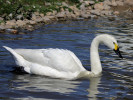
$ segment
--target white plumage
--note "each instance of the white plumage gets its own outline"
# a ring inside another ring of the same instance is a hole
[[[17,65],[19,66],[23,66],[25,71],[28,73],[32,74],[43,75],[55,78],[71,79],[75,79],[84,77],[95,76],[99,75],[101,73],[102,69],[98,53],[98,46],[100,42],[103,42],[112,49],[114,46],[113,42],[117,43],[115,39],[112,36],[103,34],[105,35],[100,35],[95,38],[92,43],[91,48],[91,65],[92,70],[91,72],[86,70],[82,65],[82,64],[75,54],[72,52],[68,50],[60,49],[51,49],[53,48],[45,49],[12,49],[8,47],[4,46],[3,47],[7,49],[13,56]],[[103,40],[105,39],[109,41],[107,41]]]

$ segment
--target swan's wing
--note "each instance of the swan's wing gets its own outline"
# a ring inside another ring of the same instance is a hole
[[[26,61],[33,63],[41,64],[42,65],[46,65],[46,64],[48,60],[46,57],[44,57],[41,49],[14,49],[16,53],[23,57]]]
[[[15,49],[15,51],[19,54],[26,60],[30,62],[37,63],[37,64],[41,64],[42,66],[46,66],[57,70],[60,71],[70,72],[83,71],[85,70],[80,61],[76,56],[75,54],[68,50],[60,49]]]
[[[49,59],[48,65],[51,66],[56,69],[62,71],[74,72],[84,70],[84,68],[83,68],[81,63],[79,59],[77,58],[75,54],[68,50],[60,49],[46,49],[48,50],[43,50],[43,53],[44,57],[50,58]]]

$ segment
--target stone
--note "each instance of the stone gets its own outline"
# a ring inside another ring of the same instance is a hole
[[[2,19],[4,18],[0,17],[0,21],[4,20]]]
[[[84,2],[86,6],[90,4],[90,1],[84,1]]]
[[[4,27],[5,23],[4,22],[0,24],[1,25],[3,25]]]
[[[117,5],[122,6],[125,4],[121,1],[116,1]]]
[[[36,23],[44,21],[43,20],[43,19],[40,15],[32,14],[32,20],[36,22]]]
[[[117,4],[115,0],[112,0],[112,2],[111,6],[117,6]]]
[[[9,20],[11,21],[6,21],[6,25],[13,26],[17,25],[16,24],[16,20]]]
[[[6,3],[10,4],[12,3],[8,0],[6,0]]]
[[[81,17],[85,18],[85,19],[90,17],[89,14],[87,14],[83,12],[82,14],[81,12]]]
[[[76,16],[79,16],[80,15],[80,10],[76,6],[70,6],[70,7],[73,10],[73,14],[75,14]],[[68,9],[67,12],[69,12]],[[69,13],[68,14],[69,14]]]
[[[79,0],[80,3],[83,3],[85,1],[83,0]]]
[[[29,24],[34,25],[36,24],[36,22],[32,20],[31,21],[30,19]]]
[[[86,10],[86,14],[90,14],[90,10]]]
[[[131,9],[131,12],[133,12],[133,7],[129,9]]]
[[[45,6],[51,6],[51,3],[47,2],[45,2]]]
[[[72,19],[76,19],[76,15],[72,13],[70,13],[70,15]]]
[[[62,6],[69,7],[67,3],[63,2],[62,1]]]
[[[101,12],[101,16],[105,16],[103,15],[110,16],[112,13],[112,11],[108,10],[104,10],[102,11]]]
[[[80,16],[80,14],[81,14],[79,10],[75,10],[74,13],[76,16]]]
[[[25,29],[29,31],[33,31],[34,30],[33,26],[30,25],[26,25]]]
[[[104,9],[103,4],[104,3],[98,3],[94,5],[94,9],[104,10],[102,9]]]
[[[110,0],[106,0],[102,3],[104,3],[104,5],[108,5],[108,6],[112,5],[112,2]]]
[[[95,15],[90,14],[89,17],[93,19],[98,17]]]
[[[37,16],[40,16],[39,12],[35,12],[33,13]]]
[[[64,12],[64,8],[62,8],[61,7],[60,12]]]
[[[74,5],[69,7],[69,8],[73,10],[78,10],[78,8]]]
[[[94,5],[96,3],[93,1],[89,1],[90,6],[91,5]]]
[[[91,10],[90,13],[96,15],[100,15],[100,10],[96,9],[95,10]]]
[[[43,17],[44,24],[45,23],[49,23],[50,21],[49,17],[47,16]]]
[[[56,17],[59,18],[64,18],[65,16],[65,12],[60,12],[58,13],[57,13]]]
[[[115,21],[116,18],[113,16],[107,18],[109,19],[107,20],[111,21]]]
[[[86,9],[90,10],[94,9],[90,6]]]
[[[57,19],[57,17],[55,16],[44,16],[47,17],[47,22],[54,21],[58,20]]]
[[[43,22],[44,19],[41,17],[37,17],[37,19],[33,21],[35,21],[37,23]]]
[[[119,15],[121,13],[118,11],[114,11],[115,16],[116,15]]]
[[[5,30],[6,29],[10,29],[14,27],[11,25],[6,24],[7,25],[4,25]]]
[[[14,34],[18,34],[18,30],[12,30],[11,32]]]
[[[48,12],[47,11],[46,16],[55,16],[57,13],[57,11],[52,11],[54,12]]]
[[[74,13],[80,10],[74,5],[75,6],[71,6],[69,7]]]
[[[53,11],[52,14],[54,17],[57,13],[57,11]]]
[[[47,18],[51,19],[55,19],[57,17],[53,16],[47,16]]]
[[[107,5],[104,4],[103,7],[104,10],[109,10],[111,7]]]
[[[4,25],[0,25],[0,30],[4,30],[5,29]]]
[[[0,29],[0,33],[4,33],[5,31],[5,29]]]
[[[41,17],[44,17],[44,14],[40,14]]]
[[[61,6],[63,4],[60,2],[56,2],[56,5]]]
[[[11,13],[8,15],[11,20],[13,18],[13,14]]]
[[[32,18],[30,19],[35,20],[37,19],[37,16],[34,14],[32,14]]]
[[[19,33],[18,32],[18,30],[12,29],[6,29],[5,32],[15,34]]]
[[[133,6],[133,0],[124,0],[124,4],[130,5]]]
[[[18,20],[23,20],[23,18],[24,20],[23,15],[19,15],[15,18]]]
[[[66,18],[67,17],[68,17],[70,13],[67,8],[65,11]]]
[[[85,10],[85,3],[82,3],[80,6],[80,10]]]
[[[72,18],[71,14],[73,14],[67,10],[65,11],[66,17],[67,19],[71,19]]]
[[[22,26],[26,25],[26,21],[19,20],[18,19],[16,23],[18,27],[22,27]]]
[[[52,12],[48,12],[47,11],[46,16],[51,16],[52,14]]]

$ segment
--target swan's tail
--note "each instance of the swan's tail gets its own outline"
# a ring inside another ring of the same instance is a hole
[[[2,46],[7,50],[13,55],[15,62],[18,66],[24,66],[24,61],[25,61],[23,57],[17,53],[15,52],[16,51],[11,48],[6,46]]]
[[[11,53],[14,54],[14,50],[13,49],[6,46],[2,46]]]

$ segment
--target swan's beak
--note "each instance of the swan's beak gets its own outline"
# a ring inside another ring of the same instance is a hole
[[[114,50],[117,55],[121,58],[123,58],[119,50],[119,46],[115,43],[114,42],[115,47]]]
[[[119,48],[116,49],[118,50],[114,49],[114,50],[117,55],[121,58],[123,58],[119,50]]]

